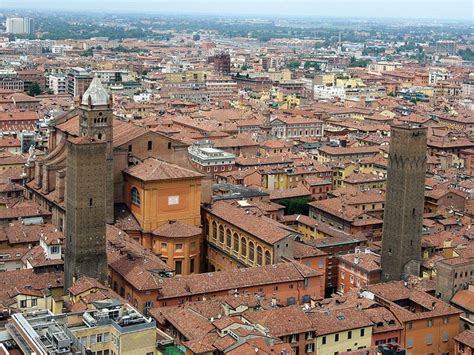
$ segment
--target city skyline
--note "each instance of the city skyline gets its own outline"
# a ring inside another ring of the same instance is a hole
[[[171,13],[211,15],[291,16],[303,17],[336,17],[422,19],[473,20],[473,6],[471,1],[457,0],[448,3],[440,0],[432,1],[421,0],[409,1],[355,1],[347,0],[325,1],[314,1],[300,0],[295,2],[262,0],[252,1],[247,0],[239,1],[239,7],[229,0],[220,1],[212,0],[179,0],[172,3],[156,0],[151,2],[142,0],[131,2],[127,0],[112,1],[108,0],[97,2],[89,0],[81,1],[73,0],[66,3],[54,0],[45,0],[39,1],[25,0],[20,3],[10,0],[3,0],[3,9],[18,9],[57,10],[77,11],[84,10],[96,12],[141,13],[167,14]]]

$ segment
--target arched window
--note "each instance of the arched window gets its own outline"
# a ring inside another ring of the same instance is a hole
[[[241,255],[244,257],[248,256],[247,255],[247,242],[245,238],[243,236],[241,239]]]
[[[217,238],[217,224],[214,220],[212,223],[212,236],[215,241]]]
[[[266,250],[265,253],[265,263],[266,265],[270,265],[271,263],[271,255],[270,251]]]
[[[134,204],[139,206],[141,202],[140,201],[140,195],[138,189],[134,187],[132,187],[131,192],[131,202]]]
[[[220,243],[222,243],[223,245],[224,241],[224,228],[221,224],[219,227],[219,239]]]
[[[253,262],[255,257],[255,251],[254,244],[251,240],[249,243],[249,260]]]
[[[261,247],[262,246],[257,246],[257,263],[259,266],[263,265],[263,251]]]
[[[233,238],[233,247],[234,253],[238,254],[239,248],[239,238],[237,233],[234,233]]]
[[[229,251],[230,251],[231,248],[232,238],[230,229],[227,229],[226,232],[226,246]]]

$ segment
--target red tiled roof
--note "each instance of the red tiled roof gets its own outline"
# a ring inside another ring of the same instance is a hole
[[[204,175],[194,171],[153,158],[148,158],[142,162],[125,170],[125,173],[140,180],[147,181],[156,181],[180,179],[191,179],[200,178]]]

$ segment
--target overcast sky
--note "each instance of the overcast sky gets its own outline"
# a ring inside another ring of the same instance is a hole
[[[120,12],[167,13],[183,13],[220,14],[224,15],[231,14],[275,15],[358,17],[379,17],[461,19],[474,21],[473,0],[342,0],[190,0],[0,0],[0,8],[22,8],[82,10],[90,10],[95,12],[114,11]]]

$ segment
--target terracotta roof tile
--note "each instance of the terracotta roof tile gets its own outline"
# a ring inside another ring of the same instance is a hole
[[[186,179],[200,178],[204,175],[194,171],[153,158],[148,158],[142,162],[125,170],[126,173],[138,179],[145,181],[159,181],[163,180]]]
[[[202,229],[196,226],[187,224],[182,222],[173,220],[169,220],[168,223],[163,224],[152,232],[153,236],[154,235],[170,238],[183,238],[195,236],[202,234]]]

